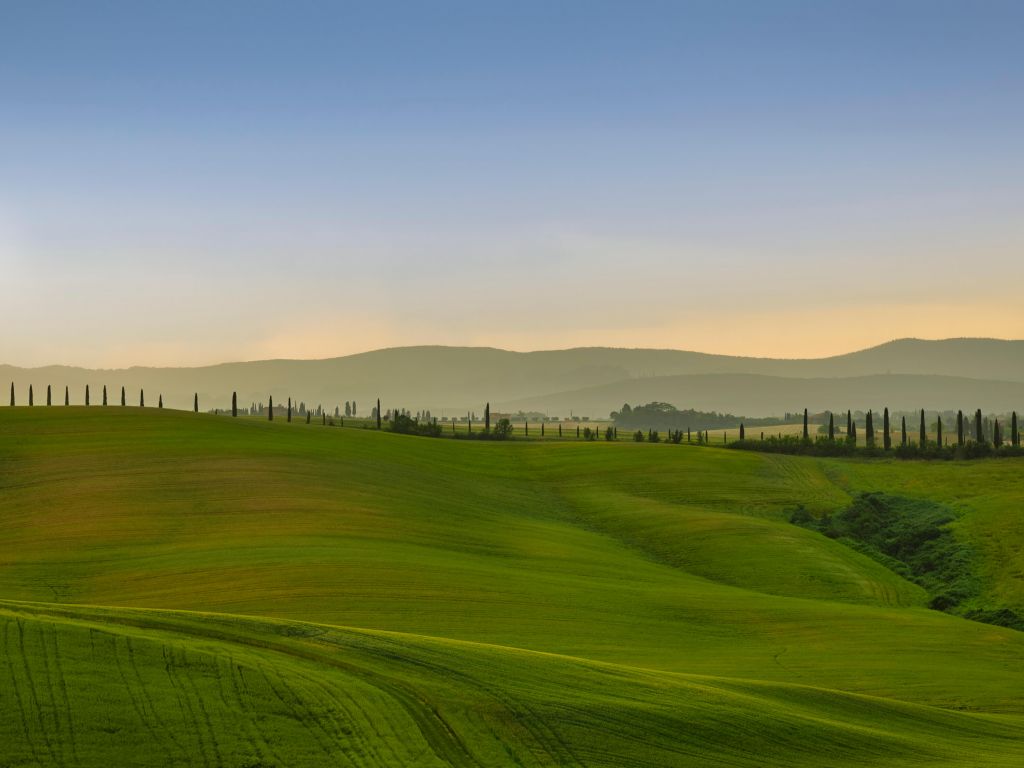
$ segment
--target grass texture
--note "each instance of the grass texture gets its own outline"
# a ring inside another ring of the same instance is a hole
[[[96,407],[0,409],[0,681],[0,765],[866,765],[1019,765],[1024,759],[1024,634],[927,609],[929,593],[860,551],[788,521],[799,504],[815,516],[836,515],[864,491],[939,502],[954,518],[947,528],[977,556],[975,608],[1021,607],[1022,467],[1016,460],[941,463],[814,459],[660,444],[442,441],[381,433],[163,411]]]

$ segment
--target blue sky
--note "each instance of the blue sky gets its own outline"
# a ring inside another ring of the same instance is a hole
[[[0,324],[20,329],[0,342],[0,362],[104,365],[201,363],[240,358],[324,356],[413,343],[482,344],[527,349],[593,344],[674,347],[760,355],[821,356],[902,336],[1024,336],[1021,281],[1024,276],[1024,5],[1013,2],[726,2],[371,3],[4,3],[0,19]]]

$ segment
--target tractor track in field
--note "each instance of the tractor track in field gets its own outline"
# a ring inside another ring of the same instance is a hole
[[[32,674],[29,658],[25,650],[24,621],[17,619],[16,623],[18,635],[18,650],[21,658],[32,707],[36,714],[40,732],[51,758],[56,764],[60,764],[50,736],[49,731],[44,720],[42,707],[40,707],[37,684]]]
[[[255,728],[250,717],[252,713],[250,708],[243,697],[235,673],[236,665],[234,659],[230,655],[226,657],[220,657],[216,658],[217,668],[218,691],[225,709],[230,712],[237,711],[247,715],[238,719],[246,733],[246,740],[261,763],[266,762],[268,754],[279,764],[284,764],[280,755],[276,753],[259,731]],[[225,674],[221,673],[221,664],[226,665],[226,676],[230,682],[225,682]],[[235,703],[232,704],[226,691],[230,691]]]
[[[164,669],[171,687],[175,694],[181,714],[188,726],[190,732],[194,733],[199,752],[199,756],[206,768],[210,768],[210,762],[205,743],[198,727],[198,721],[187,692],[182,687],[176,673],[171,669],[174,665],[173,654],[173,649],[171,649],[171,657],[168,656],[168,645],[162,645],[161,649],[164,662]]]
[[[54,679],[54,673],[51,667],[51,660],[50,651],[47,639],[49,635],[55,632],[52,623],[35,622],[42,663],[42,675],[45,682],[45,688],[50,705],[50,711],[53,719],[55,738],[60,747],[62,764],[67,764],[67,756],[65,752],[65,740],[59,737],[62,731],[61,722],[61,714],[66,711],[63,707],[59,706]],[[68,733],[72,732],[69,719],[68,726]],[[51,632],[47,632],[47,628],[51,628]]]
[[[257,638],[219,628],[199,628],[192,624],[186,626],[154,617],[115,616],[88,617],[88,620],[141,629],[158,630],[188,637],[199,637],[251,647],[331,667],[360,679],[390,696],[406,711],[440,762],[461,768],[483,768],[483,764],[473,754],[462,739],[436,706],[413,686],[388,675],[338,659],[330,653],[331,647],[323,644],[318,648],[308,643],[316,643],[319,632],[310,637],[292,638],[298,643],[294,646],[267,638]],[[200,756],[205,767],[213,765],[206,739],[199,738],[200,716],[192,705],[176,671],[180,666],[173,657],[174,649],[162,644],[164,669],[184,718],[196,730]],[[567,758],[565,744],[561,751],[557,743],[537,732],[533,735],[536,742],[546,752]],[[53,615],[74,618],[82,618],[76,611],[55,606],[45,609],[30,610],[33,615]],[[326,754],[334,756],[330,732],[318,724],[321,735],[318,743]],[[268,684],[284,705],[295,710],[268,679]],[[288,691],[295,698],[294,691]]]
[[[114,663],[136,717],[167,758],[168,764],[173,764],[175,758],[165,740],[154,725],[159,719],[152,702],[148,695],[134,660],[130,655],[127,662],[122,661],[116,635],[110,635]],[[172,732],[162,729],[167,732],[175,746],[187,757],[187,753],[177,740]],[[129,679],[125,671],[126,664],[132,669],[138,689]]]
[[[80,763],[77,747],[77,741],[70,699],[67,688],[67,684],[59,647],[59,634],[55,625],[51,624],[51,635],[53,642],[53,653],[54,663],[59,681],[59,686],[64,709],[68,725],[68,735],[72,756],[75,763]]]
[[[13,659],[13,655],[10,650],[9,636],[10,622],[4,622],[3,641],[3,655],[7,662],[8,670],[11,682],[11,690],[13,691],[19,713],[22,733],[36,763],[43,766],[43,762],[40,758],[35,740],[32,736],[25,707],[25,703],[16,677]]]

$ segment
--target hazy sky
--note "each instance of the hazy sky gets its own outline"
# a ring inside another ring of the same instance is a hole
[[[910,335],[1024,337],[1024,3],[991,1],[625,2],[196,3],[28,2],[0,3],[0,362],[19,364],[189,364],[269,357],[325,357],[379,347],[423,343],[489,345],[520,349],[591,345],[658,346],[758,355],[820,356]]]

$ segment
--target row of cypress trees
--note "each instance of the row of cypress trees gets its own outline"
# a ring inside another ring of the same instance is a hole
[[[958,411],[956,418],[956,446],[966,445],[969,426],[962,411]],[[873,411],[869,410],[865,417],[865,443],[868,448],[876,448],[876,435]],[[892,431],[889,410],[886,406],[883,412],[882,439],[883,449],[887,451],[892,448]],[[981,409],[977,409],[974,414],[973,435],[974,443],[987,444]],[[1021,439],[1017,411],[1012,411],[1009,432],[1009,441],[1015,447],[1020,447]],[[852,416],[852,411],[848,409],[845,437],[846,441],[856,446],[857,436],[856,424]],[[925,410],[920,409],[918,444],[922,446],[928,444]],[[1004,436],[999,421],[995,418],[992,429],[992,444],[997,448],[1004,444]],[[809,413],[806,407],[803,412],[803,441],[810,442]],[[833,443],[836,439],[834,414],[829,412],[827,440]],[[906,417],[902,416],[900,429],[901,445],[905,447],[909,445]],[[938,415],[935,444],[943,446],[943,427],[941,415]],[[484,410],[484,430],[489,433],[491,427],[490,406],[488,401]],[[382,427],[381,403],[378,397],[374,415],[377,429]],[[237,392],[232,392],[231,417],[238,417]],[[292,422],[293,404],[290,396],[287,401],[286,416],[288,422]],[[272,394],[269,398],[268,420],[274,420],[274,405]],[[16,406],[15,385],[12,381],[10,388],[10,406]],[[84,402],[87,407],[91,404],[90,386],[85,385]],[[28,406],[34,406],[34,396],[33,385],[28,386]],[[52,406],[52,387],[47,385],[46,406]],[[102,389],[102,405],[108,405],[108,392],[105,384]],[[120,395],[120,406],[126,406],[126,390],[122,385]],[[64,406],[70,405],[70,392],[66,385],[64,396]],[[139,407],[145,407],[144,389],[139,390]],[[198,393],[194,393],[193,410],[198,413],[199,409]],[[745,425],[741,423],[739,429],[739,440],[745,440]],[[162,393],[158,397],[158,408],[163,408]],[[310,412],[306,411],[306,422],[310,424]],[[326,411],[322,416],[326,424]]]
[[[233,418],[238,416],[238,409],[237,392],[233,392],[231,410]],[[86,384],[84,394],[84,405],[91,406],[91,395],[90,386]],[[16,393],[14,381],[10,388],[10,406],[16,406]],[[120,395],[120,406],[127,406],[126,389],[122,385]],[[29,384],[28,395],[28,406],[34,406],[34,395],[33,386]],[[108,391],[105,384],[102,388],[102,406],[108,406]],[[46,406],[52,405],[52,387],[47,385]],[[193,411],[199,413],[199,402],[198,393],[196,392],[193,399]],[[64,406],[70,406],[69,388],[65,386]],[[145,407],[144,387],[139,394],[139,407]],[[292,417],[292,403],[290,397],[288,403],[287,416],[289,422]],[[271,395],[270,402],[269,419],[273,421],[273,400]],[[158,408],[163,408],[162,392],[158,397]]]
[[[956,418],[956,445],[961,447],[967,444],[970,427],[962,411],[958,411]],[[974,415],[973,434],[973,441],[979,444],[989,444],[985,434],[983,415],[981,409],[977,409]],[[868,448],[876,448],[876,435],[873,411],[869,410],[865,416],[865,443]],[[887,451],[892,449],[892,431],[889,410],[886,406],[883,412],[882,439],[883,449]],[[1017,412],[1013,410],[1009,430],[1009,438],[1011,446],[1018,447],[1022,444]],[[855,446],[857,442],[857,430],[852,411],[848,410],[845,436],[845,440]],[[918,445],[923,446],[929,444],[925,410],[921,408],[918,433]],[[992,430],[992,445],[997,448],[1003,446],[1005,438],[998,419],[994,419]],[[937,417],[937,429],[934,444],[944,446],[944,438],[942,418],[940,413]],[[901,446],[905,448],[909,443],[906,417],[902,415],[900,432]],[[834,414],[829,412],[827,439],[830,443],[836,441]],[[810,442],[808,409],[803,410],[803,441]],[[740,441],[745,439],[744,424],[740,424]]]
[[[53,406],[52,385],[47,385],[46,396],[46,406]],[[86,384],[84,394],[84,405],[91,406],[91,395],[90,386]],[[16,403],[15,385],[12,381],[10,389],[10,406],[14,407]],[[33,386],[29,384],[28,395],[28,406],[35,406]],[[102,388],[102,406],[108,406],[108,391],[105,384]],[[120,406],[127,406],[125,387],[121,387],[120,400]],[[65,386],[64,401],[64,406],[70,406],[70,396],[69,387]],[[144,389],[140,389],[139,402],[139,407],[145,407],[145,400]],[[163,409],[162,393],[158,397],[158,407]],[[195,407],[198,411],[198,397],[196,393]]]

